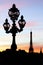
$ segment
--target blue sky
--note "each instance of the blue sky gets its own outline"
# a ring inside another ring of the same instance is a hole
[[[12,35],[10,34],[6,34],[3,28],[3,26],[2,26],[5,21],[6,18],[8,18],[10,24],[12,24],[12,22],[9,17],[8,14],[8,9],[11,8],[13,3],[15,3],[17,8],[20,10],[20,15],[18,20],[19,20],[21,15],[24,15],[24,19],[26,20],[26,25],[24,29],[21,33],[17,33],[16,39],[16,43],[19,44],[28,44],[30,39],[30,32],[32,29],[33,35],[33,41],[34,45],[37,45],[35,46],[39,45],[40,46],[41,45],[42,47],[43,43],[43,0],[1,0],[0,3],[0,45],[5,45],[10,44],[11,46],[12,42]],[[24,40],[25,40],[25,41],[24,42]]]

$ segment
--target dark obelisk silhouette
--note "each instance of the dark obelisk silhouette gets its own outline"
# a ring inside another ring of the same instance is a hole
[[[30,33],[30,44],[29,53],[32,53],[34,51],[32,41],[32,30]]]
[[[42,48],[40,48],[40,52],[42,55]]]

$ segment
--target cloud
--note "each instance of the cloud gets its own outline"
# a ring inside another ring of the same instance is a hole
[[[8,9],[12,7],[12,4],[8,3],[4,4],[1,4],[0,7],[0,11],[2,11]],[[21,3],[17,3],[17,7],[22,7],[24,5]]]
[[[0,11],[6,10],[6,9],[10,8],[11,4],[10,6],[7,2],[7,4],[0,5]]]
[[[20,2],[18,1],[18,2],[14,3],[14,1],[12,2],[12,0],[11,0],[11,2],[6,2],[2,4],[2,3],[0,4],[0,10],[5,10],[5,9],[8,9],[12,7],[12,4],[16,4],[17,8],[23,8],[27,6],[27,3],[26,2],[24,3],[24,1],[21,1]],[[11,2],[12,2],[12,3]]]
[[[42,1],[36,0],[34,0],[30,1],[32,0],[28,0],[24,1],[26,0],[21,1],[21,0],[19,1],[15,0],[17,1],[13,0],[9,1],[11,0],[6,1],[4,0],[2,4],[2,0],[0,3],[0,10],[7,9],[5,8],[10,8],[11,7],[13,3],[15,3],[17,7],[21,8],[21,7],[25,8],[23,7],[28,7],[33,5],[34,4],[35,5],[37,3],[43,3],[43,0]]]
[[[38,26],[38,22],[30,21],[28,22],[26,22],[26,27],[31,27]]]

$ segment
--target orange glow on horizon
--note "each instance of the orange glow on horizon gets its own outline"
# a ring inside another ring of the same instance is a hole
[[[10,45],[1,45],[0,48],[0,52],[7,50],[5,49],[10,49]]]
[[[29,52],[29,46],[27,45],[18,45],[18,50],[21,49],[22,50],[26,50],[24,51]],[[42,53],[43,51],[43,47],[37,46],[38,47],[34,46],[33,48],[35,53],[36,52],[40,53],[40,48],[42,48]]]
[[[19,49],[24,50],[27,52],[29,52],[29,46],[27,45],[21,44],[23,45],[20,44],[18,45],[17,46],[17,50],[21,50]],[[0,52],[7,50],[5,49],[10,49],[12,47],[9,45],[2,45],[4,46],[0,46]],[[34,46],[33,49],[34,47],[34,52],[36,52],[40,53],[40,47],[38,47]],[[42,48],[42,53],[43,51],[43,46]]]

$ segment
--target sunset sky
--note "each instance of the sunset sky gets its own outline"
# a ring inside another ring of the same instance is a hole
[[[12,21],[10,20],[10,17],[8,16],[8,9],[10,9],[12,7],[12,4],[16,4],[16,6],[20,10],[20,15],[18,19],[19,21],[21,15],[24,15],[24,18],[26,20],[26,26],[24,27],[24,30],[21,33],[17,33],[17,36],[16,36],[16,43],[17,45],[20,45],[22,46],[25,45],[26,48],[25,49],[29,49],[26,46],[29,46],[29,42],[30,42],[30,31],[32,31],[33,32],[33,46],[34,48],[38,48],[38,47],[41,48],[42,47],[43,48],[43,0],[2,0],[0,1],[0,46],[3,46],[4,45],[6,46],[7,45],[7,46],[11,46],[12,43],[12,34],[11,33],[7,34],[5,33],[5,30],[4,31],[3,24],[4,23],[6,18],[8,18],[10,25],[12,25]],[[17,23],[19,23],[17,22],[16,24],[17,24],[18,27],[18,24]],[[0,48],[2,49],[3,47]],[[20,46],[19,46],[20,47]],[[5,47],[4,47],[5,48]],[[7,47],[6,47],[7,48]]]

